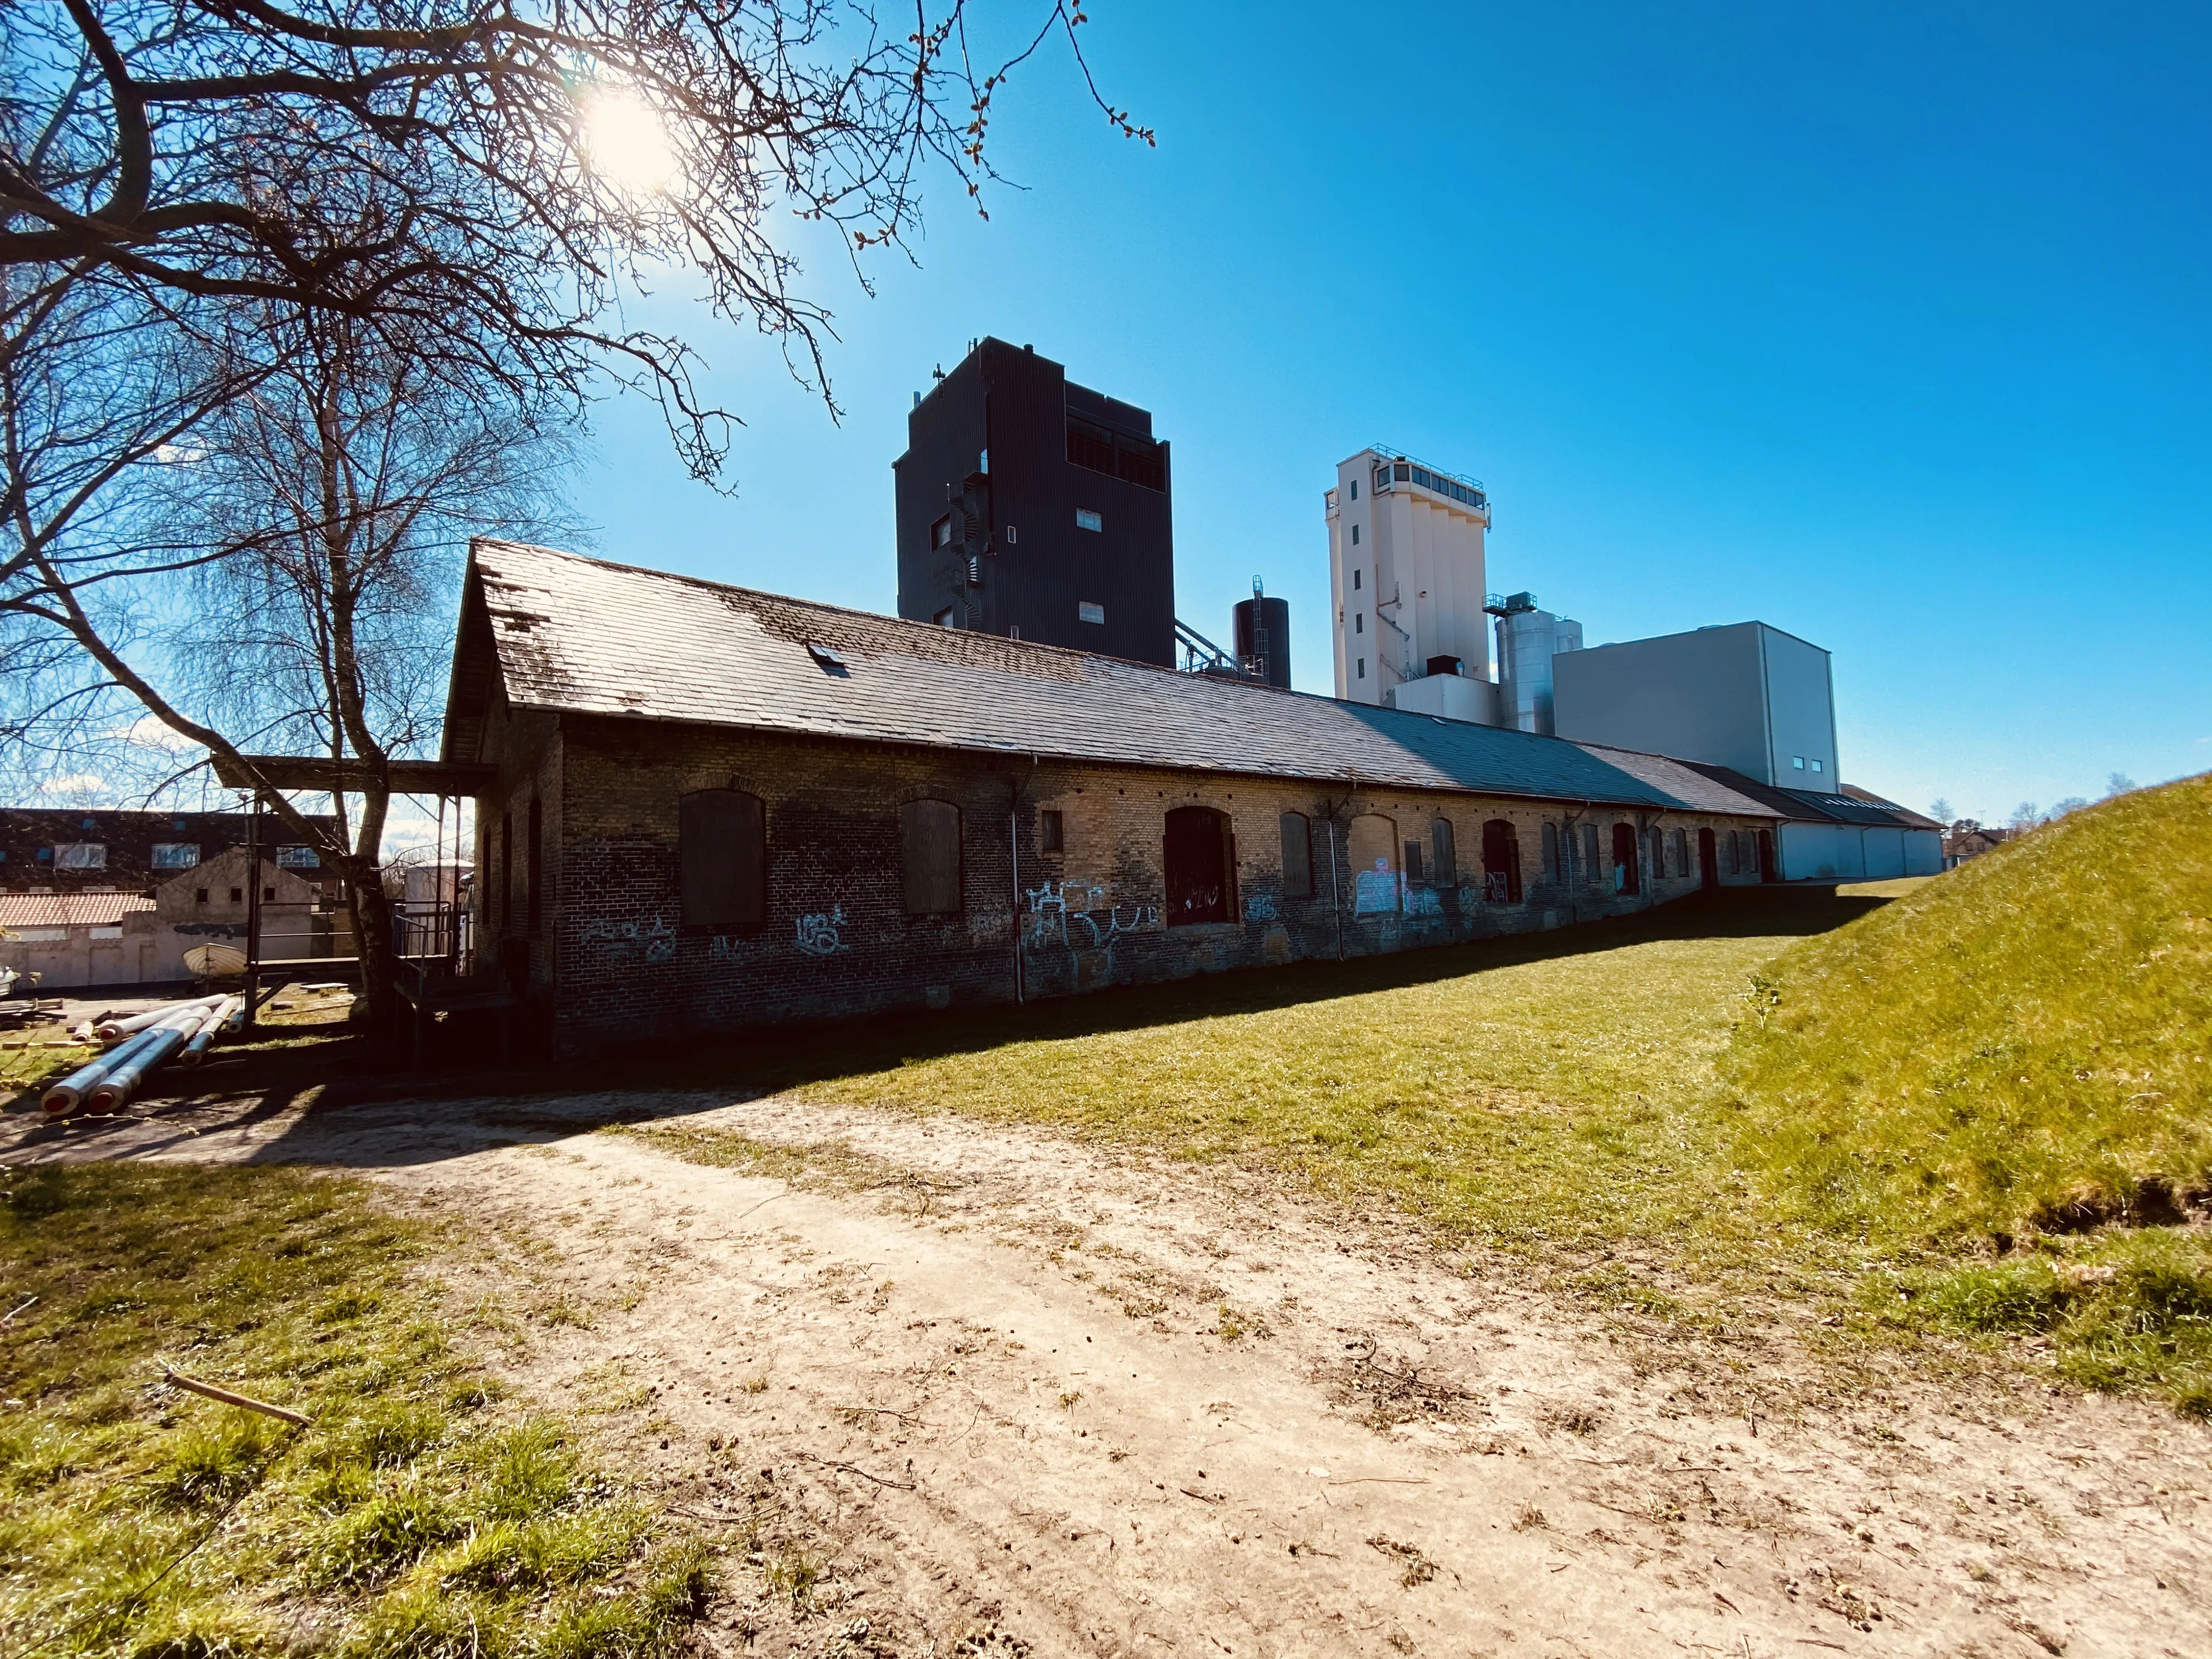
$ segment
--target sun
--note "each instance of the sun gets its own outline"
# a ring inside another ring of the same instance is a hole
[[[665,191],[675,181],[678,170],[678,158],[661,117],[634,88],[605,85],[592,91],[584,100],[584,142],[590,167],[599,177],[626,194],[642,195]]]

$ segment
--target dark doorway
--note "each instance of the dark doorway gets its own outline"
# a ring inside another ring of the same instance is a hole
[[[1762,882],[1773,882],[1778,879],[1773,835],[1771,831],[1762,830],[1758,834],[1759,873]]]
[[[1612,854],[1615,892],[1625,895],[1634,895],[1640,891],[1637,831],[1632,824],[1617,822],[1612,831]]]
[[[1716,889],[1721,884],[1717,838],[1714,831],[1708,827],[1698,830],[1698,854],[1702,886],[1706,889]]]
[[[1516,826],[1506,819],[1486,820],[1483,827],[1483,853],[1486,901],[1494,903],[1521,903],[1522,897],[1521,871]]]
[[[1231,921],[1235,914],[1233,840],[1226,815],[1199,805],[1171,809],[1166,816],[1164,853],[1167,908],[1165,924],[1170,927]]]

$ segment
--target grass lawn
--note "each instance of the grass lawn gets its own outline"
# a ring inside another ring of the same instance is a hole
[[[647,1508],[591,1467],[561,1419],[518,1409],[448,1338],[455,1325],[409,1271],[419,1243],[412,1228],[380,1213],[358,1184],[287,1170],[112,1164],[0,1170],[0,1316],[14,1310],[0,1340],[0,1644],[10,1655],[250,1655],[643,1656],[668,1650],[700,1610],[708,1585],[697,1547],[665,1535]],[[306,1413],[305,1428],[177,1389],[162,1382],[158,1359],[198,1378]]]
[[[1717,1063],[1749,1006],[1753,977],[1796,940],[1863,915],[1887,895],[1749,893],[1680,902],[1626,921],[1395,957],[1204,979],[949,1021],[888,1024],[842,1037],[830,1063],[814,1049],[761,1055],[751,1068],[759,1081],[813,1098],[1042,1122],[1193,1159],[1225,1158],[1279,1170],[1339,1198],[1409,1210],[1446,1234],[1571,1266],[1586,1286],[1655,1306],[1680,1291],[1806,1288],[1836,1266],[1822,1234],[1803,1226],[1778,1250],[1772,1209],[1755,1199],[1730,1150],[1735,1118],[1717,1098]]]

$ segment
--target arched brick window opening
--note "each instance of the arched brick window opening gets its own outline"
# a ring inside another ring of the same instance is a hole
[[[1771,830],[1761,830],[1758,834],[1758,852],[1760,879],[1764,882],[1773,882],[1778,879],[1774,839]]]
[[[1522,901],[1522,872],[1516,826],[1509,820],[1492,819],[1483,825],[1483,854],[1485,898],[1491,903],[1518,904]]]
[[[1306,815],[1293,811],[1282,814],[1279,822],[1283,877],[1283,897],[1307,900],[1314,896],[1313,869],[1310,823]]]
[[[1597,824],[1585,822],[1582,827],[1583,879],[1592,884],[1598,884],[1603,878],[1604,864],[1600,854],[1600,832]]]
[[[1640,891],[1637,831],[1632,824],[1617,822],[1612,831],[1613,885],[1615,893],[1633,896]]]
[[[679,801],[679,878],[681,920],[685,927],[732,927],[757,925],[764,919],[766,889],[764,805],[760,798],[742,791],[715,789],[686,793]]]
[[[935,799],[908,802],[900,809],[903,854],[903,905],[909,916],[956,915],[961,910],[961,813],[957,805]]]
[[[1708,889],[1717,888],[1720,884],[1719,859],[1715,832],[1711,828],[1701,828],[1698,833],[1699,872],[1703,887]]]
[[[1164,856],[1167,908],[1166,925],[1170,927],[1230,921],[1237,913],[1234,884],[1235,857],[1231,829],[1226,814],[1200,805],[1172,808],[1166,816]]]
[[[1670,873],[1666,859],[1666,842],[1662,832],[1655,826],[1647,831],[1649,864],[1648,868],[1651,878],[1656,881],[1663,879]]]
[[[1354,915],[1395,913],[1401,908],[1401,872],[1398,861],[1401,852],[1394,820],[1384,815],[1370,813],[1354,817],[1348,829],[1348,856],[1352,875]]]
[[[1561,845],[1558,826],[1547,820],[1541,827],[1541,854],[1543,878],[1548,882],[1556,882],[1561,879],[1562,873],[1560,866]]]

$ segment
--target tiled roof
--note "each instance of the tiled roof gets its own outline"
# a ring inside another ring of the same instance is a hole
[[[1838,792],[1802,790],[1766,785],[1728,768],[1705,763],[1678,763],[1730,791],[1763,802],[1786,818],[1811,823],[1847,823],[1872,827],[1897,827],[1939,830],[1942,827],[1903,807],[1846,784]]]
[[[806,602],[508,542],[476,543],[456,658],[445,758],[470,761],[489,690],[490,656],[512,705],[987,752],[1414,788],[1776,816],[1772,811],[1675,763],[1407,712],[1383,709]]]
[[[99,890],[64,892],[0,893],[0,928],[116,926],[126,915],[155,909],[154,901],[140,893]]]

